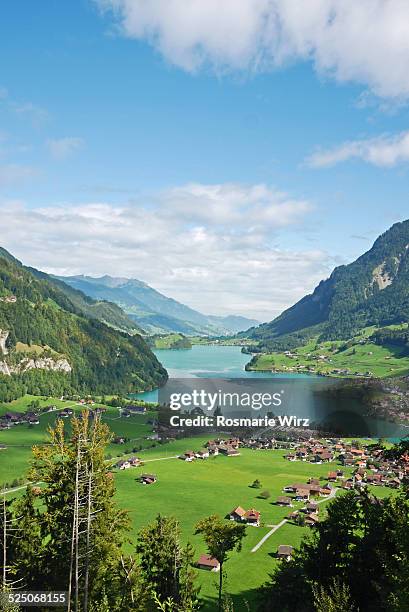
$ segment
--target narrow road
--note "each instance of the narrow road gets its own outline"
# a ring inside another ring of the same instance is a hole
[[[328,496],[316,501],[317,506],[318,505],[327,501],[335,497],[337,492],[338,488],[333,488]]]
[[[3,490],[1,492],[2,496],[3,495],[11,493],[27,488],[28,485],[32,485],[36,486],[37,485],[42,484],[42,481],[37,481],[39,482],[30,482],[20,486],[9,489]]]
[[[253,553],[257,551],[272,534],[274,533],[287,522],[287,519],[283,519],[280,523],[274,526],[260,541],[255,545],[251,551],[251,553]]]
[[[268,538],[287,522],[287,519],[283,519],[280,523],[276,525],[255,545],[251,551],[252,554],[257,551],[264,543]],[[338,489],[335,487],[327,497],[323,498],[316,502],[317,505],[326,502],[335,497]]]
[[[158,461],[173,459],[177,459],[180,457],[176,456],[168,456],[170,457],[165,457],[149,459],[143,459],[142,457],[142,462],[144,463]]]

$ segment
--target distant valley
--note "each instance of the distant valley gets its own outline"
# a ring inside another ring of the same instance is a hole
[[[256,320],[234,315],[224,316],[205,315],[175,300],[164,295],[147,284],[136,279],[117,278],[106,275],[98,278],[80,275],[67,277],[57,277],[60,281],[96,300],[107,300],[119,306],[135,323],[139,327],[149,334],[156,334],[179,333],[186,335],[206,335],[217,336],[232,335],[258,324]]]

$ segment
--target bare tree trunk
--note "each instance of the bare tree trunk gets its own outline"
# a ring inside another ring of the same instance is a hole
[[[86,539],[86,545],[85,568],[84,595],[84,612],[87,612],[88,608],[88,600],[89,578],[89,565],[90,543],[91,521],[92,495],[92,479],[93,475],[92,464],[91,466],[88,481],[88,505],[87,516]]]
[[[75,499],[76,499],[77,485],[75,488],[74,503],[73,514],[72,531],[71,542],[70,565],[69,577],[68,590],[68,605],[67,612],[71,612],[72,585],[73,575],[74,558],[75,542],[76,513],[75,510],[76,506]],[[76,485],[78,481],[78,458],[77,456],[76,475]]]
[[[6,579],[7,573],[6,575],[7,552],[7,519],[6,504],[5,491],[3,491],[3,589],[7,588],[6,587]]]
[[[79,437],[78,444],[77,460],[76,473],[75,490],[74,507],[74,532],[75,566],[75,612],[78,612],[79,608],[79,538],[79,518],[78,514],[79,512],[79,476],[81,453],[80,447],[81,443],[81,439]]]
[[[224,564],[220,563],[220,567],[219,584],[218,604],[218,612],[221,612],[222,608],[222,597],[223,577],[223,565]]]

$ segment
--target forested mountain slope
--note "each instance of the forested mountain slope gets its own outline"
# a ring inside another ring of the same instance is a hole
[[[55,395],[77,392],[114,393],[125,393],[154,387],[166,381],[166,373],[143,339],[137,334],[131,335],[117,330],[86,314],[81,303],[70,298],[68,294],[41,273],[26,268],[2,248],[0,254],[0,369],[1,375],[0,400],[7,400],[27,392]],[[93,307],[94,303],[90,300],[89,305]]]
[[[347,339],[366,326],[374,325],[380,327],[387,325],[409,322],[409,220],[394,225],[377,239],[372,248],[353,263],[335,268],[330,277],[319,284],[312,294],[306,296],[271,322],[249,330],[246,335],[251,338],[259,340],[261,345],[267,348],[290,348],[300,344],[310,337],[319,336],[321,340],[338,339]]]

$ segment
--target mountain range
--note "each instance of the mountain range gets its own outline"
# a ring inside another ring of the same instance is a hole
[[[108,300],[118,305],[133,321],[138,327],[151,334],[175,332],[187,335],[228,335],[235,334],[257,324],[258,321],[239,316],[217,316],[205,315],[175,300],[164,295],[140,280],[124,278],[117,278],[106,275],[98,278],[80,275],[81,276],[57,277],[60,281],[96,300]]]
[[[166,380],[167,374],[143,338],[137,333],[136,326],[117,305],[96,301],[40,271],[26,267],[4,249],[0,248],[0,401],[9,401],[26,393],[55,396],[70,394],[97,393],[127,393],[156,387]],[[128,328],[129,333],[114,328]]]
[[[320,340],[348,339],[364,328],[370,326],[381,328],[391,325],[397,325],[409,322],[409,220],[395,224],[375,241],[372,248],[352,263],[335,268],[329,278],[320,282],[313,292],[303,298],[272,321],[250,329],[243,335],[259,341],[259,350],[287,350],[303,344],[310,338],[316,337]]]

